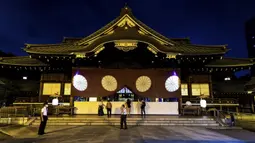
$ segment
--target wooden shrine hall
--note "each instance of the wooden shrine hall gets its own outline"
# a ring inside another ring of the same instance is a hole
[[[102,101],[111,100],[113,104],[113,114],[119,114],[119,106],[128,99],[132,100],[133,105],[132,114],[139,114],[137,100],[142,99],[146,101],[148,105],[146,110],[148,114],[166,114],[177,115],[186,101],[191,101],[193,105],[197,105],[201,95],[209,101],[208,106],[219,108],[218,105],[237,108],[238,102],[231,101],[214,104],[218,99],[214,98],[214,94],[213,87],[214,77],[222,76],[224,78],[240,70],[250,69],[255,62],[251,59],[225,58],[224,56],[230,49],[225,45],[201,45],[193,44],[189,38],[169,38],[159,33],[146,25],[136,18],[129,7],[125,6],[121,11],[118,17],[90,35],[78,38],[69,37],[65,37],[62,42],[55,44],[25,44],[24,50],[29,56],[17,57],[4,57],[0,58],[1,75],[12,81],[19,81],[20,91],[24,90],[25,92],[16,92],[17,96],[32,96],[38,98],[33,101],[40,102],[50,101],[58,96],[59,102],[69,106],[76,107],[75,114],[96,114],[97,110],[98,102]],[[30,101],[19,101],[22,102],[32,102]],[[29,87],[25,86],[29,82]]]

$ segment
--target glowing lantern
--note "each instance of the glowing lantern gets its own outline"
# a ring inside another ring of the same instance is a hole
[[[200,105],[202,108],[206,108],[207,104],[206,100],[202,99],[200,101]]]
[[[52,101],[52,105],[55,106],[56,106],[60,103],[59,102],[58,98],[54,98]]]

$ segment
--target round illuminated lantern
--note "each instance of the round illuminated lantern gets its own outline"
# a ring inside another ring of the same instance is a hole
[[[180,81],[178,76],[177,75],[173,75],[173,76],[168,77],[166,81],[165,82],[165,87],[168,92],[173,92],[177,91],[180,87]]]
[[[193,104],[189,101],[186,101],[185,105],[186,103],[186,106],[191,106]]]
[[[73,77],[73,82],[72,82],[74,87],[79,91],[85,91],[87,89],[88,85],[88,83],[85,77],[81,75],[78,75],[78,74]]]
[[[136,89],[140,92],[145,92],[150,89],[150,88],[152,84],[152,83],[151,79],[147,76],[140,76],[136,81]]]
[[[101,81],[102,86],[105,90],[110,91],[115,91],[117,88],[117,82],[116,78],[110,75],[107,75],[103,77]]]
[[[59,102],[58,98],[54,98],[52,101],[52,105],[55,106],[56,106],[60,103]]]
[[[207,103],[205,99],[201,99],[200,101],[200,105],[202,108],[206,108],[207,107]]]

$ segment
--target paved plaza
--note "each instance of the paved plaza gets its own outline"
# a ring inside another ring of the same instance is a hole
[[[4,135],[0,135],[0,142],[7,143],[20,143],[24,142],[29,143],[90,143],[166,143],[170,142],[185,143],[198,143],[200,142],[205,143],[210,142],[208,143],[216,142],[214,143],[222,142],[226,143],[230,142],[232,143],[253,141],[253,139],[255,143],[255,133],[243,130],[213,130],[207,129],[200,127],[171,127],[149,126],[137,126],[131,127],[127,130],[120,130],[119,128],[110,126],[75,126],[71,127],[51,126],[46,129],[47,134],[40,136],[37,135],[37,127],[20,127],[13,130],[9,130],[5,129],[6,134],[8,131],[13,137],[8,136]]]

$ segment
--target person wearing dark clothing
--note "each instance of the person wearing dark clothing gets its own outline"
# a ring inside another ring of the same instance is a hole
[[[108,99],[107,105],[106,103],[107,115],[109,119],[111,117],[112,105],[110,101]]]
[[[127,121],[126,123],[127,115],[127,111],[125,105],[122,105],[121,110],[121,121],[120,126],[121,124],[120,129],[123,129],[123,123],[124,125],[124,129],[127,129]]]
[[[235,119],[233,113],[230,114],[231,122],[231,126],[235,126]]]
[[[145,111],[146,104],[144,100],[142,100],[141,103],[141,115],[144,119],[146,114]]]
[[[43,108],[41,110],[41,114],[40,118],[41,116],[41,121],[38,132],[38,135],[42,135],[45,134],[45,130],[44,132],[47,123],[48,117],[48,113],[47,115],[48,109],[48,104],[49,103],[45,102]]]
[[[131,109],[131,100],[129,99],[128,98],[126,103],[127,107],[127,115],[130,115]]]
[[[105,104],[104,106],[103,102],[101,102],[98,107],[98,116],[103,116],[104,115],[104,111],[103,111]]]

